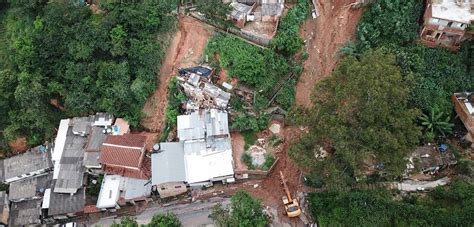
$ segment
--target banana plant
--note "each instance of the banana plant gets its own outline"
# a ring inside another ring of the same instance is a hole
[[[434,107],[431,107],[431,109],[429,115],[423,114],[419,117],[422,126],[425,128],[426,132],[428,132],[444,136],[449,133],[452,133],[452,128],[453,130],[454,124],[449,120],[451,120],[449,115],[445,115],[445,113]]]

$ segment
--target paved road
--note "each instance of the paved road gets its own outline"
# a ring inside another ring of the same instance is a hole
[[[416,181],[408,180],[404,181],[401,183],[395,183],[396,188],[403,191],[416,191],[419,189],[417,188],[422,188],[426,190],[434,188],[438,186],[443,186],[449,183],[450,181],[449,177],[445,177],[435,181]]]
[[[206,201],[198,201],[189,204],[175,205],[167,207],[152,207],[147,209],[139,215],[135,216],[137,220],[138,224],[148,224],[151,220],[154,214],[161,213],[168,213],[168,212],[176,214],[181,221],[184,226],[204,226],[213,223],[208,217],[213,206],[219,202],[226,206],[230,204],[230,199],[218,198],[213,198]],[[98,225],[107,226],[111,225],[114,221],[119,222],[120,218],[112,217],[105,218],[101,218],[98,222],[93,224],[92,226]]]

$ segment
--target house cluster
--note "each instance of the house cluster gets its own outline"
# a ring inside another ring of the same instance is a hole
[[[198,66],[189,68],[179,69],[179,76],[177,77],[180,85],[183,89],[186,94],[190,99],[186,105],[186,109],[190,111],[196,111],[202,108],[211,108],[224,110],[227,108],[231,95],[231,94],[223,90],[212,83],[211,78],[213,74],[213,70],[208,67],[204,66]],[[224,82],[223,86],[230,90],[232,87],[231,85]]]
[[[137,135],[129,134],[129,127],[127,122],[122,119],[115,119],[111,114],[99,113],[95,115],[61,120],[54,143],[41,145],[19,155],[0,161],[1,181],[9,185],[9,194],[2,193],[0,200],[4,201],[3,212],[4,223],[13,226],[48,224],[82,215],[88,212],[86,198],[88,178],[96,175],[105,174],[97,204],[92,204],[96,211],[113,207],[115,210],[121,204],[143,199],[151,194],[151,186],[145,187],[149,183],[151,163],[149,159],[145,154],[145,137]]]
[[[177,132],[178,142],[161,142],[152,153],[152,183],[162,198],[176,195],[186,192],[186,186],[195,187],[210,186],[215,182],[230,183],[235,181],[234,174],[231,140],[229,135],[227,105],[231,95],[211,83],[211,79],[213,71],[207,67],[199,66],[179,70],[180,76],[178,77],[181,86],[190,99],[186,106],[186,114],[177,117]]]
[[[232,8],[231,12],[230,17],[236,26],[243,28],[247,22],[269,22],[273,23],[277,22],[283,13],[285,1],[283,0],[224,0],[225,3],[229,3]]]
[[[471,0],[428,0],[427,3],[424,15],[424,23],[420,34],[422,43],[428,46],[433,47],[441,46],[455,50],[459,49],[461,42],[473,36],[473,34],[467,30],[474,18],[474,2]]]

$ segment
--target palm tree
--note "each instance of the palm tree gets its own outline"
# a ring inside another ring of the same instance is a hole
[[[445,114],[437,108],[435,107],[431,107],[430,115],[423,114],[419,118],[421,121],[421,125],[424,126],[426,131],[431,133],[438,134],[445,136],[445,134],[450,133],[451,133],[454,126],[454,124],[450,122],[450,116]]]

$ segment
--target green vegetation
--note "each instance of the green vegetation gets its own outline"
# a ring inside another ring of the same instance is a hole
[[[164,130],[161,136],[160,141],[166,140],[171,129],[173,127],[177,124],[177,117],[180,113],[181,107],[182,105],[187,99],[185,95],[181,89],[176,77],[173,77],[170,81],[168,85],[168,104],[166,108],[165,115],[165,119],[166,125]]]
[[[332,76],[317,84],[315,90],[314,106],[311,111],[310,118],[310,133],[306,135],[297,143],[290,147],[289,154],[292,158],[311,174],[313,181],[323,180],[329,189],[337,189],[351,183],[355,177],[360,177],[361,168],[367,165],[371,166],[379,163],[384,166],[383,171],[393,176],[398,176],[405,169],[404,157],[418,143],[421,133],[415,122],[419,112],[408,107],[409,81],[402,79],[400,70],[396,65],[395,56],[378,51],[368,51],[359,61],[353,57],[346,57],[335,70]],[[333,154],[321,161],[315,159],[315,154],[321,147]]]
[[[286,56],[291,57],[300,50],[303,45],[303,39],[299,35],[299,27],[310,14],[310,3],[306,0],[299,0],[297,4],[289,10],[287,14],[281,18],[276,36],[274,38],[271,43],[271,46],[273,50]]]
[[[414,196],[408,196],[400,200],[394,198],[388,191],[372,191],[332,192],[314,193],[310,195],[310,208],[313,216],[317,218],[318,226],[431,226],[469,226],[474,222],[474,218],[472,214],[474,211],[474,185],[461,181],[457,181],[448,188],[444,188],[440,187],[429,193],[427,197],[421,198]]]
[[[122,217],[120,223],[116,223],[115,220],[111,226],[112,227],[137,227],[139,226],[137,222],[136,223],[136,218],[128,217]]]
[[[264,170],[269,170],[271,168],[275,161],[275,157],[271,154],[267,154],[266,156],[265,154],[265,162],[263,164],[261,168]]]
[[[423,114],[419,117],[421,122],[421,125],[425,128],[426,132],[435,135],[439,135],[444,136],[448,133],[451,133],[454,126],[454,124],[450,122],[450,115],[446,116],[446,114],[442,112],[441,112],[436,108],[431,108],[430,114],[429,115]]]
[[[266,226],[270,223],[265,215],[262,210],[261,200],[252,198],[247,192],[241,190],[232,196],[231,201],[231,209],[224,208],[221,203],[213,207],[210,217],[219,227],[237,226],[242,227],[262,227]]]
[[[423,11],[423,3],[419,1],[415,0],[404,1],[400,0],[381,0],[368,7],[357,27],[357,34],[358,40],[355,45],[351,45],[355,50],[349,52],[360,55],[369,48],[382,48],[386,51],[397,55],[397,63],[401,67],[403,75],[415,77],[415,82],[411,93],[410,104],[426,113],[430,112],[432,108],[438,108],[441,112],[450,113],[452,109],[452,104],[449,99],[453,92],[465,91],[474,89],[474,78],[472,68],[469,72],[467,66],[472,63],[472,43],[466,43],[458,54],[442,48],[429,48],[415,43],[419,35],[417,28],[419,28],[418,21]],[[397,20],[397,24],[392,22]]]
[[[104,175],[100,175],[97,177],[89,176],[88,179],[88,184],[86,192],[89,195],[94,196],[98,196],[100,192],[101,187]],[[96,183],[94,184],[93,182],[95,179]]]
[[[61,117],[83,115],[99,111],[105,111],[126,118],[131,125],[137,127],[142,113],[141,110],[146,99],[156,88],[156,76],[162,57],[166,34],[175,27],[175,18],[168,15],[175,0],[169,0],[150,3],[101,3],[103,13],[93,14],[89,7],[63,2],[32,1],[28,4],[13,1],[1,23],[0,48],[0,113],[2,117],[0,121],[0,129],[8,141],[25,134],[30,144],[36,144],[48,136]]]
[[[210,56],[219,55],[220,65],[226,69],[231,78],[236,77],[242,82],[253,87],[258,91],[261,91],[265,94],[273,89],[277,84],[289,71],[289,67],[284,58],[276,54],[270,50],[262,49],[251,45],[237,38],[223,35],[217,35],[210,39],[205,53]]]
[[[152,218],[151,222],[149,224],[145,225],[140,225],[142,226],[157,227],[181,227],[182,225],[180,221],[175,214],[171,213],[166,213],[168,214],[155,214]],[[132,217],[123,217],[119,223],[114,222],[111,226],[112,227],[137,227],[139,226],[136,220],[136,218]]]
[[[181,227],[182,225],[180,221],[175,214],[171,213],[166,213],[168,214],[155,214],[152,219],[151,222],[147,225],[150,227]]]
[[[227,27],[232,25],[232,23],[226,20],[228,16],[232,10],[232,8],[229,3],[224,3],[223,1],[219,0],[198,0],[196,3],[196,8],[200,13],[204,14],[204,18],[208,20],[212,23],[214,23],[218,25],[222,25]]]
[[[241,157],[242,162],[245,163],[245,164],[249,170],[252,170],[256,168],[253,165],[252,160],[252,156],[248,153],[250,152],[245,151],[244,152]]]

